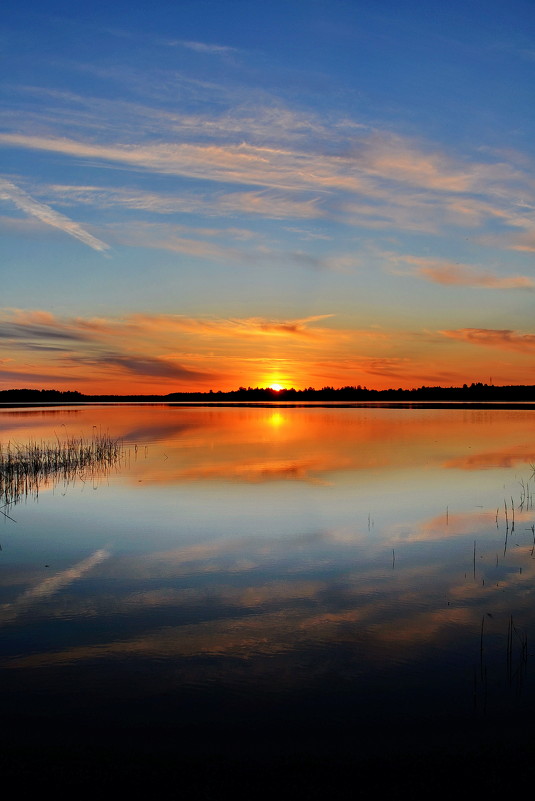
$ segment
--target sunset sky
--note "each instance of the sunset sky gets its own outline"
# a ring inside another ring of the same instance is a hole
[[[278,384],[289,387],[362,385],[377,388],[480,382],[535,384],[535,124],[535,4],[530,0],[366,0],[137,0],[105,2],[3,0],[1,25],[2,95],[0,214],[2,281],[0,300],[0,389],[19,387],[74,389],[84,393],[161,393]]]

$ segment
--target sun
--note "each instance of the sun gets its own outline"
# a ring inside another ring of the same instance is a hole
[[[269,388],[277,392],[278,392],[284,389],[284,388],[281,384],[277,383],[273,383],[269,385]]]

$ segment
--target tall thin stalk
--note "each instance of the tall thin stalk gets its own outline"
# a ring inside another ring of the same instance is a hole
[[[51,480],[69,482],[78,477],[82,479],[91,478],[106,471],[120,460],[124,451],[122,443],[106,434],[96,434],[89,439],[72,437],[52,443],[31,441],[23,445],[11,441],[5,444],[0,443],[0,512],[7,518],[10,507],[29,495],[38,495],[40,486]]]

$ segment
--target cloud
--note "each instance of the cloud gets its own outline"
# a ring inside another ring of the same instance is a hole
[[[57,153],[68,156],[128,165],[135,169],[225,183],[257,185],[281,190],[310,189],[340,189],[348,191],[357,191],[363,187],[352,160],[303,152],[293,152],[284,148],[257,146],[243,142],[239,144],[204,144],[178,143],[125,145],[96,144],[65,138],[11,134],[1,134],[0,142],[5,145]]]
[[[87,332],[81,331],[78,324],[70,322],[63,322],[50,313],[42,310],[10,310],[8,319],[0,322],[0,339],[16,340],[21,339],[33,339],[48,340],[52,339],[82,341],[89,339]]]
[[[130,247],[137,246],[186,254],[198,258],[232,262],[243,261],[246,257],[239,249],[225,245],[190,236],[182,236],[183,227],[156,223],[127,223],[108,227],[109,234],[116,242]],[[191,235],[198,235],[203,233],[190,228]]]
[[[407,185],[457,193],[471,191],[474,181],[473,168],[455,162],[439,152],[429,152],[419,149],[408,140],[398,136],[384,134],[372,138],[367,142],[361,160],[366,165],[362,167],[369,175],[388,176],[393,180]]]
[[[261,336],[268,337],[296,337],[308,339],[314,339],[323,338],[328,332],[324,329],[310,329],[309,325],[334,316],[330,314],[316,315],[300,319],[280,320],[259,317],[251,318],[189,318],[178,315],[146,315],[136,314],[129,318],[132,323],[142,328],[164,331],[177,331],[215,337],[248,338]]]
[[[33,93],[36,106],[26,104],[10,119],[12,127],[0,136],[0,142],[7,146],[56,153],[101,167],[139,173],[158,173],[206,182],[193,187],[188,180],[175,195],[124,188],[119,189],[59,187],[47,189],[71,203],[92,203],[101,209],[114,207],[160,214],[187,213],[214,215],[248,214],[274,219],[323,219],[370,231],[394,229],[439,233],[452,226],[469,229],[471,238],[494,235],[500,247],[530,250],[532,246],[534,192],[530,162],[511,153],[479,148],[476,157],[471,153],[456,155],[436,144],[365,125],[331,113],[326,116],[285,107],[279,98],[224,83],[193,81],[177,71],[163,70],[150,73],[119,69],[113,78],[151,99],[145,103],[86,96],[54,91],[46,92],[46,108],[41,87],[17,87],[17,92]],[[219,55],[233,51],[223,45],[177,40],[167,44]],[[509,241],[510,228],[516,228],[514,240]],[[169,244],[169,249],[183,247],[185,243]]]
[[[5,370],[0,368],[0,382],[8,383],[9,387],[4,388],[13,388],[13,382],[23,382],[25,388],[28,384],[56,382],[64,383],[65,379],[65,373],[43,372],[35,372],[20,370]],[[69,383],[89,381],[89,377],[69,376]]]
[[[232,47],[193,41],[180,40],[176,42],[168,42],[169,45],[177,44],[196,52],[219,55],[226,55],[237,51]]]
[[[535,285],[534,279],[524,276],[515,276],[508,278],[500,278],[491,273],[472,269],[457,265],[445,265],[432,267],[423,267],[419,270],[419,274],[433,282],[445,285],[459,285],[499,289],[532,289]]]
[[[147,393],[162,392],[171,381],[187,390],[210,385],[221,389],[232,388],[245,381],[253,385],[267,380],[275,368],[281,373],[301,373],[304,359],[329,346],[337,347],[348,338],[347,332],[323,324],[333,314],[322,314],[296,318],[246,317],[240,318],[196,317],[168,314],[132,314],[122,317],[81,318],[59,318],[45,311],[6,310],[0,316],[0,352],[9,357],[3,366],[5,381],[43,382],[56,388],[68,388],[69,383],[83,379],[94,394],[109,392],[114,394],[132,391]],[[31,367],[25,362],[29,350],[33,361]]]
[[[260,215],[264,217],[275,219],[286,219],[290,218],[305,219],[314,219],[326,216],[326,212],[320,206],[320,198],[316,196],[308,199],[294,195],[269,192],[268,190],[260,192],[240,192],[226,193],[217,197],[215,208],[220,214],[230,214],[236,212],[249,215]]]
[[[162,144],[151,144],[140,142],[136,145],[116,144],[96,144],[74,139],[6,133],[0,136],[0,141],[6,145],[128,164],[135,168],[208,180],[257,185],[283,190],[308,189],[341,190],[386,199],[392,196],[384,182],[455,194],[474,191],[481,184],[485,184],[485,167],[489,173],[488,179],[494,179],[493,165],[481,165],[468,171],[438,155],[429,155],[392,138],[379,137],[373,142],[354,142],[354,152],[342,156],[303,149],[299,150],[271,145],[256,145],[243,141],[238,144],[218,142],[195,144],[175,141]],[[509,177],[504,169],[503,180]]]
[[[508,245],[512,250],[528,252],[535,252],[535,231],[530,230],[523,233],[511,235],[507,238]],[[503,242],[499,243],[495,239],[492,244],[501,244],[503,247]]]
[[[290,264],[302,269],[320,271],[348,272],[359,265],[359,259],[353,254],[341,254],[325,257],[321,257],[299,250],[285,250],[263,244],[258,234],[243,228],[196,228],[164,223],[128,222],[119,224],[109,224],[107,228],[108,236],[116,242],[130,247],[137,246],[186,254],[194,258],[207,259],[232,265],[243,264],[259,268],[265,265],[276,266],[283,264]],[[231,239],[231,243],[214,241],[220,238]]]
[[[237,213],[248,216],[260,216],[273,219],[314,219],[326,216],[326,211],[320,208],[320,196],[303,197],[302,193],[284,193],[267,190],[201,193],[182,193],[178,195],[150,192],[141,190],[100,186],[51,185],[46,190],[60,202],[70,204],[75,203],[89,205],[100,208],[124,208],[134,211],[146,211],[158,214],[169,215],[178,213],[191,214],[203,213],[209,216],[228,216]]]
[[[410,274],[418,276],[435,283],[452,286],[457,285],[496,289],[535,289],[535,282],[532,278],[525,276],[500,277],[493,273],[470,265],[455,263],[440,259],[430,259],[405,255],[394,256],[394,260],[414,265],[416,269]]]
[[[292,335],[303,336],[307,337],[314,336],[306,327],[308,323],[313,322],[333,316],[334,315],[318,315],[312,317],[304,318],[299,320],[283,321],[270,321],[254,319],[247,320],[247,323],[255,333],[266,334],[285,335],[283,336]]]
[[[456,330],[446,330],[439,332],[445,336],[471,344],[479,345],[523,353],[530,353],[535,352],[535,334],[522,334],[509,329],[491,329],[469,328],[464,328]]]
[[[225,55],[231,53],[238,52],[236,48],[229,46],[203,42],[186,40],[164,38],[150,33],[141,33],[110,27],[108,27],[103,30],[108,34],[115,37],[129,39],[137,42],[141,42],[158,47],[183,47],[196,52],[219,55]]]
[[[72,348],[63,347],[51,345],[44,345],[40,343],[32,342],[27,342],[17,341],[17,348],[20,349],[36,353],[69,353]]]
[[[447,364],[438,366],[434,363],[409,357],[390,355],[370,355],[357,358],[338,359],[317,363],[318,372],[316,378],[332,383],[333,376],[337,377],[340,386],[348,383],[347,377],[352,376],[351,384],[355,383],[354,376],[359,376],[359,383],[366,383],[363,379],[367,376],[385,378],[389,380],[388,386],[407,386],[408,382],[413,386],[422,384],[451,385],[459,381],[461,377],[457,371],[449,369]],[[402,341],[398,333],[381,334],[377,335],[368,331],[354,331],[346,336],[358,344],[359,350],[373,351],[378,349],[383,352],[392,353],[396,351]],[[413,350],[411,338],[405,340],[405,344]],[[423,341],[422,333],[418,333],[417,338],[419,342]]]
[[[82,357],[80,361],[107,366],[115,366],[133,374],[155,378],[198,381],[216,379],[216,374],[194,370],[188,368],[171,360],[158,357],[151,357],[140,355],[105,354],[98,357],[86,359]]]
[[[0,199],[11,201],[16,207],[25,213],[38,219],[47,224],[57,228],[72,236],[91,248],[98,251],[103,251],[110,249],[108,245],[90,234],[81,226],[67,217],[35,199],[9,181],[0,178]]]
[[[138,190],[56,186],[48,189],[68,203],[91,203],[102,208],[119,207],[162,214],[199,213],[210,215],[255,214],[273,219],[296,218],[333,220],[353,227],[440,232],[451,226],[478,231],[478,237],[494,235],[501,247],[531,251],[533,223],[530,214],[535,198],[528,165],[505,160],[502,154],[489,154],[487,160],[469,161],[453,157],[428,144],[334,119],[330,125],[313,115],[298,114],[291,110],[254,103],[233,107],[220,114],[178,114],[139,104],[120,104],[123,116],[107,100],[81,98],[79,103],[93,102],[79,118],[62,123],[49,119],[49,133],[37,136],[17,132],[0,134],[0,142],[7,146],[51,152],[117,169],[173,175],[205,182],[199,193],[188,188],[186,194],[173,195]],[[100,118],[105,119],[106,141],[87,137],[88,116],[96,127]],[[168,243],[168,249],[180,249],[188,243]],[[213,191],[208,182],[223,185]],[[85,133],[79,136],[71,133],[78,128]],[[71,97],[66,109],[75,108]],[[60,114],[66,105],[58,103]],[[243,189],[229,192],[231,186]],[[511,240],[511,227],[517,230]]]
[[[46,99],[46,106],[37,112],[25,109],[26,130],[44,130],[43,123],[47,124],[50,131],[65,131],[96,129],[106,123],[105,136],[110,142],[112,135],[124,141],[143,141],[158,134],[157,141],[178,141],[248,142],[259,145],[294,141],[309,142],[312,136],[319,140],[329,140],[330,147],[342,137],[364,127],[350,122],[319,118],[315,115],[287,108],[272,98],[259,103],[258,93],[248,97],[243,95],[243,90],[235,91],[227,85],[198,81],[173,71],[160,70],[148,78],[145,71],[120,68],[115,69],[108,64],[105,69],[92,64],[75,67],[107,81],[112,77],[119,82],[128,84],[130,94],[133,82],[137,84],[140,93],[150,92],[153,105],[116,98],[112,100],[101,97],[30,86],[16,86],[17,94],[31,95],[40,100]],[[185,99],[194,99],[195,109],[201,109],[203,102],[212,105],[209,114],[198,110],[188,112],[176,107],[177,92]],[[162,107],[161,100],[169,102],[168,110]]]
[[[392,378],[398,380],[404,380],[414,375],[415,366],[408,358],[386,357],[370,357],[360,360],[360,367],[362,371],[370,375]]]
[[[4,320],[0,322],[0,337],[12,341],[36,338],[43,340],[49,339],[70,340],[74,342],[98,344],[128,338],[130,343],[137,339],[144,342],[152,334],[166,339],[171,334],[181,333],[218,338],[284,337],[310,339],[321,339],[331,334],[338,337],[342,334],[314,325],[335,315],[323,314],[299,318],[282,319],[258,317],[240,318],[188,317],[181,315],[157,314],[132,314],[122,318],[74,318],[60,319],[47,311],[37,310],[8,310]]]

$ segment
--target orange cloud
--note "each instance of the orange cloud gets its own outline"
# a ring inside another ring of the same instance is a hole
[[[21,381],[27,386],[51,386],[67,389],[80,380],[92,386],[89,392],[150,394],[182,389],[233,389],[242,384],[258,386],[277,378],[287,385],[300,383],[303,372],[308,372],[307,363],[326,348],[335,346],[347,338],[347,333],[320,325],[332,314],[314,315],[295,319],[186,317],[179,315],[131,315],[121,318],[60,318],[41,310],[11,310],[0,316],[0,358],[5,347],[11,359],[1,372],[4,386]],[[266,346],[259,356],[257,341],[263,339]],[[31,364],[27,363],[24,354],[31,354]]]
[[[387,176],[396,181],[426,188],[452,192],[464,192],[472,190],[475,178],[472,171],[462,167],[440,153],[430,153],[418,148],[409,141],[400,137],[383,135],[371,141],[366,148],[366,156],[368,160],[367,172]]]
[[[309,324],[332,317],[332,314],[317,315],[293,320],[277,320],[261,318],[189,318],[179,315],[156,315],[152,316],[139,314],[130,316],[131,321],[138,326],[153,330],[177,331],[212,336],[227,336],[235,338],[263,336],[286,337],[300,337],[314,339],[320,339],[333,332],[320,328],[309,329]]]
[[[535,252],[535,234],[533,231],[529,231],[510,238],[511,245],[510,245],[513,250],[530,252]]]
[[[535,289],[535,282],[532,278],[525,276],[519,276],[501,277],[489,271],[473,266],[440,259],[430,259],[407,255],[386,254],[389,259],[396,262],[400,261],[415,266],[415,270],[410,274],[422,277],[430,281],[443,285],[456,285],[498,289]]]
[[[132,314],[122,317],[60,317],[43,310],[6,310],[0,317],[0,360],[5,356],[0,378],[5,389],[15,384],[68,389],[82,381],[87,392],[118,394],[164,394],[173,390],[235,389],[239,386],[265,386],[274,382],[298,388],[368,384],[377,389],[390,386],[411,387],[426,384],[453,385],[491,375],[501,383],[517,383],[514,366],[490,364],[482,369],[481,360],[468,368],[466,358],[461,368],[451,347],[451,362],[445,357],[438,363],[430,354],[448,339],[531,354],[535,346],[535,334],[523,334],[509,330],[463,329],[432,332],[398,332],[380,329],[353,329],[321,324],[335,316],[329,313],[286,319],[263,317],[224,318],[167,314]]]
[[[79,325],[70,321],[62,321],[49,312],[40,310],[31,310],[11,309],[5,316],[4,321],[0,320],[0,338],[8,339],[14,342],[21,339],[46,340],[50,339],[79,341],[88,339],[88,333],[81,330]]]
[[[325,187],[359,191],[364,188],[354,169],[347,169],[352,161],[329,156],[318,157],[317,153],[295,152],[282,148],[260,147],[243,143],[238,145],[196,145],[188,143],[128,146],[130,145],[97,145],[65,138],[24,135],[20,134],[1,134],[0,141],[6,145],[58,153],[71,156],[97,159],[126,164],[165,174],[177,174],[195,178],[234,183],[259,185],[281,190],[307,189]]]
[[[530,353],[535,351],[535,334],[521,334],[509,329],[491,329],[469,328],[463,328],[456,330],[445,330],[440,332],[444,336],[466,342],[470,344],[480,345],[524,353]]]
[[[451,264],[446,264],[438,266],[421,267],[418,274],[436,283],[444,285],[458,285],[502,289],[532,289],[535,285],[534,279],[524,276],[514,276],[510,278],[500,278],[491,273]]]

